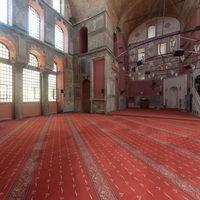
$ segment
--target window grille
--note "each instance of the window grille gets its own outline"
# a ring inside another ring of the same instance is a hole
[[[23,102],[39,102],[40,100],[40,73],[37,71],[27,69],[23,69]]]
[[[29,35],[34,38],[39,39],[40,37],[40,17],[36,10],[34,9],[30,6],[29,7]]]
[[[49,102],[55,102],[56,100],[57,95],[56,94],[56,75],[51,75],[51,73],[48,77],[48,87],[49,89],[48,90]]]
[[[64,34],[61,28],[57,25],[55,25],[55,47],[60,50],[63,51],[64,51]]]

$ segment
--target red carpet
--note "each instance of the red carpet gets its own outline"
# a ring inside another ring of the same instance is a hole
[[[109,200],[119,199],[128,200],[175,200],[200,199],[200,120],[192,115],[175,111],[141,110],[128,110],[113,113],[107,116],[101,115],[79,114],[53,115],[54,116],[33,118],[24,120],[5,122],[0,123],[0,200],[28,199],[33,200],[43,200],[47,199],[56,200],[98,200],[96,199]]]

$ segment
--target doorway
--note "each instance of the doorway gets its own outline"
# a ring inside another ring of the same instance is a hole
[[[82,86],[82,112],[86,113],[90,113],[91,109],[90,94],[90,81],[88,80],[84,80]]]

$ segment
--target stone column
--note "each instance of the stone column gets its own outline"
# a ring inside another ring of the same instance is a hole
[[[23,102],[23,67],[27,65],[23,63],[15,63],[13,66],[13,94],[14,112],[14,118],[17,119],[22,119],[23,117],[23,106],[22,108]]]
[[[47,71],[43,71],[42,73],[41,71],[41,107],[42,115],[47,115],[49,114],[48,105],[48,73]]]

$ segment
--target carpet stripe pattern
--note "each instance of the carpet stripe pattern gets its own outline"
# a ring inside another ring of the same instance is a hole
[[[109,115],[81,114],[62,114],[0,123],[0,200],[47,200],[138,200],[200,200],[200,119],[186,113],[182,113],[175,111],[141,110],[126,110],[113,113]]]

